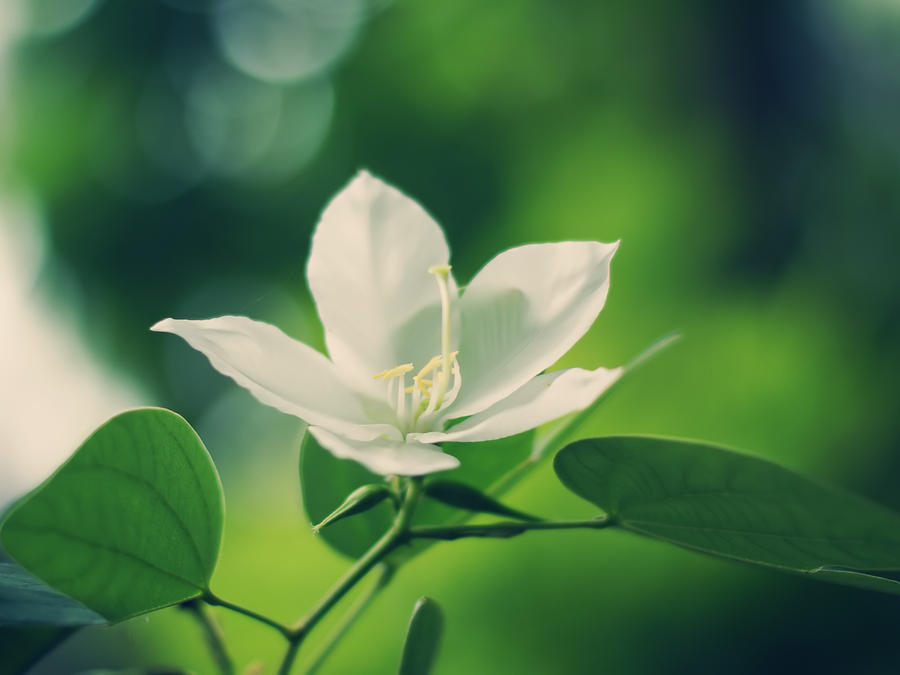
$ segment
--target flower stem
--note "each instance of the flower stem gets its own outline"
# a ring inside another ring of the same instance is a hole
[[[441,321],[442,325],[441,336],[441,369],[439,374],[435,379],[432,396],[435,397],[434,410],[439,409],[448,386],[451,368],[450,359],[451,329],[452,325],[449,286],[450,265],[439,265],[429,268],[428,272],[434,275],[439,288],[441,303]]]
[[[279,675],[287,675],[290,671],[301,642],[326,614],[358,582],[374,567],[386,557],[400,544],[407,540],[406,536],[415,509],[423,491],[422,478],[410,478],[404,500],[390,529],[358,560],[306,616],[291,628],[288,633],[289,647],[278,672]]]
[[[185,603],[181,606],[193,615],[203,630],[212,657],[221,675],[234,675],[235,669],[233,662],[226,649],[221,628],[215,620],[208,608],[197,599]]]
[[[410,540],[417,538],[451,540],[468,537],[497,538],[508,538],[533,530],[594,529],[601,529],[611,526],[612,522],[606,517],[601,517],[590,520],[570,521],[545,521],[533,522],[505,521],[480,525],[438,526],[418,527],[409,529],[405,537]]]
[[[313,675],[323,665],[338,643],[349,631],[355,622],[384,587],[388,584],[396,569],[388,563],[382,563],[381,573],[373,586],[356,601],[339,624],[328,637],[320,650],[305,669],[305,675]]]
[[[300,646],[300,640],[291,640],[289,643],[288,649],[277,672],[277,675],[288,675]]]

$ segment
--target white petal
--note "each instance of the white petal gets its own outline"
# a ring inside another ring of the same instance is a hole
[[[427,268],[448,263],[449,251],[441,228],[416,202],[363,170],[331,202],[323,213],[314,235],[307,270],[308,281],[324,326],[326,341],[331,358],[341,370],[356,375],[356,384],[372,392],[372,375],[409,361],[419,368],[440,351],[440,299],[437,284]],[[456,298],[457,288],[451,277],[451,297]]]
[[[320,427],[310,427],[309,431],[321,445],[338,458],[354,460],[376,474],[387,475],[417,476],[459,467],[459,460],[452,456],[441,451],[438,447],[418,442],[406,442],[379,438],[368,441],[356,441],[332,433]]]
[[[576,411],[586,409],[624,373],[624,368],[607,369],[601,368],[591,371],[577,368],[545,373],[533,379],[511,395],[463,421],[446,433],[436,432],[412,435],[408,437],[428,444],[449,441],[471,442],[492,440],[517,434]]]
[[[562,242],[558,243],[527,245],[505,251],[493,259],[477,274],[460,299],[462,330],[458,357],[464,382],[458,398],[448,413],[448,417],[460,417],[478,412],[512,393],[565,354],[589,328],[604,305],[609,287],[609,265],[618,245],[595,242]]]
[[[351,436],[364,439],[399,433],[389,425],[371,424],[361,402],[341,381],[334,365],[324,356],[306,345],[291,338],[274,326],[239,316],[225,316],[207,320],[188,320],[164,319],[153,326],[151,330],[172,333],[181,337],[208,358],[215,369],[228,376],[247,389],[261,402],[298,417],[311,424],[321,425]]]

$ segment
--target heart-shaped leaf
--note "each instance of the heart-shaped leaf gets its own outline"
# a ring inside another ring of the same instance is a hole
[[[0,528],[0,538],[7,552],[25,568],[56,589],[84,604],[110,621],[117,621],[196,597],[206,589],[216,563],[221,540],[224,510],[220,481],[210,457],[199,438],[183,418],[168,410],[149,408],[121,413],[97,429],[59,470],[11,511]]]
[[[553,462],[557,475],[569,489],[603,509],[616,526],[710,554],[806,574],[822,580],[896,593],[900,583],[873,573],[900,570],[900,515],[850,493],[825,487],[770,462],[710,445],[652,437],[610,437],[578,441],[560,451]]]

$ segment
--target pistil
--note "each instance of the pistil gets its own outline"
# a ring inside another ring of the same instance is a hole
[[[451,341],[451,313],[449,283],[449,273],[451,268],[448,264],[430,267],[427,271],[434,276],[438,285],[441,301],[441,370],[435,382],[431,395],[435,410],[440,408],[449,383],[452,368],[450,351]]]

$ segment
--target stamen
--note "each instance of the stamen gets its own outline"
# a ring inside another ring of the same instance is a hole
[[[405,425],[406,415],[406,374],[410,370],[404,370],[396,380],[397,384],[396,403],[396,411],[398,420],[404,421],[401,423]]]
[[[415,379],[421,378],[434,370],[441,364],[442,359],[442,355],[437,355],[431,358],[428,363],[424,366],[414,378]]]
[[[414,419],[418,429],[424,429],[430,424],[440,407],[438,400],[435,396],[431,396],[426,405],[424,400]],[[454,378],[454,385],[443,399],[443,403],[447,405],[451,404],[457,397],[461,384],[461,378],[459,366],[457,359],[458,350],[449,355],[453,364],[452,371]]]
[[[442,324],[441,337],[441,371],[433,389],[429,409],[434,403],[434,409],[438,409],[441,405],[449,383],[451,368],[450,346],[451,340],[451,314],[449,282],[450,265],[440,265],[429,268],[428,272],[434,275],[439,289],[441,301],[441,320]]]
[[[412,393],[417,386],[420,391],[427,396],[429,393],[428,387],[430,387],[434,384],[432,380],[424,379],[420,379],[414,378],[414,385],[405,388],[406,393]]]
[[[406,364],[402,364],[390,369],[381,372],[373,376],[373,379],[381,379],[386,381],[390,379],[404,375],[414,369],[413,363],[408,363]]]
[[[445,406],[448,406],[455,401],[461,388],[462,381],[459,364],[456,358],[458,352],[454,352],[451,356],[453,360],[453,367],[452,371],[453,377],[453,385],[447,393],[444,399]]]

